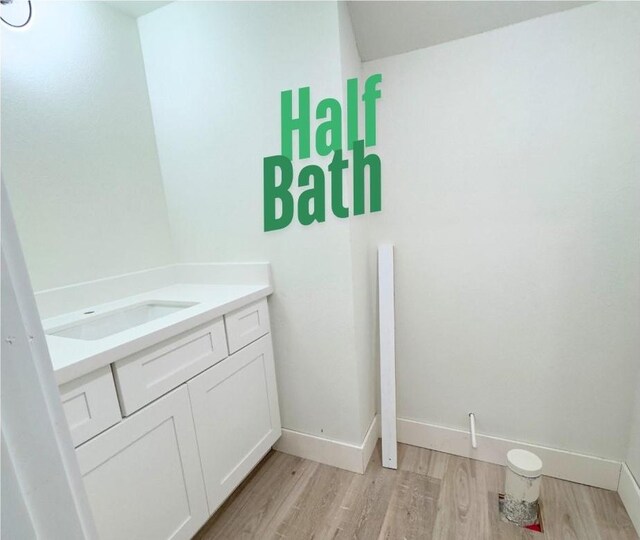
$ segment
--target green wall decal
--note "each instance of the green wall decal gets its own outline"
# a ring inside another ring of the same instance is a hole
[[[263,158],[264,231],[272,231],[286,228],[295,218],[303,225],[326,221],[326,187],[325,172],[319,165],[305,165],[298,173],[297,186],[306,189],[301,192],[296,202],[292,190],[294,178],[294,135],[297,136],[298,161],[311,158],[311,93],[309,87],[302,87],[297,91],[297,110],[294,110],[292,89],[281,92],[281,154]],[[369,179],[369,212],[379,212],[382,206],[381,197],[382,192],[381,163],[379,156],[373,153],[365,154],[365,148],[376,146],[376,102],[382,95],[378,86],[382,81],[382,74],[375,74],[366,79],[361,100],[359,98],[358,79],[354,78],[347,81],[346,133],[347,151],[351,151],[353,163],[353,216],[366,213],[366,180]],[[343,172],[349,168],[349,160],[344,156],[342,110],[340,102],[333,98],[324,98],[315,107],[315,118],[318,122],[314,139],[316,155],[323,156],[334,154],[328,168],[331,197],[330,209],[337,218],[349,218],[350,210],[343,201]],[[364,107],[364,138],[360,138],[358,125],[360,100]]]

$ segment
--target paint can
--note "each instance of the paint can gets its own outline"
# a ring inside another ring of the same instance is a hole
[[[522,527],[526,527],[535,523],[538,517],[538,503],[543,462],[540,458],[531,452],[520,449],[512,449],[507,454],[507,466],[505,486],[505,497],[503,507],[503,514],[506,519]]]

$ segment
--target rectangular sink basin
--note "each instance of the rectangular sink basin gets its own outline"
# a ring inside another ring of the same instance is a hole
[[[194,302],[150,301],[142,304],[138,304],[102,314],[93,314],[93,312],[87,312],[87,319],[48,331],[47,335],[83,340],[98,340],[135,327],[193,306],[198,304]]]

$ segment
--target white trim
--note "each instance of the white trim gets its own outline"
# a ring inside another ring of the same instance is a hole
[[[376,413],[371,423],[362,445],[362,464],[361,469],[363,474],[365,472],[380,436],[381,429],[380,426],[380,418]]]
[[[380,373],[381,426],[382,442],[382,466],[397,470],[396,398],[396,369],[395,346],[395,313],[394,290],[394,245],[382,245],[378,247],[379,321]]]
[[[478,449],[472,449],[468,432],[462,430],[424,423],[398,417],[397,421],[399,442],[501,465],[506,465],[506,452],[513,448],[522,448],[533,452],[541,458],[544,465],[543,474],[549,476],[615,491],[618,487],[621,466],[620,462],[583,454],[485,435],[478,435]]]
[[[636,481],[626,463],[623,463],[618,488],[618,492],[628,514],[638,533],[640,534],[640,487]]]
[[[94,540],[97,534],[54,375],[50,357],[4,183],[0,180],[1,198],[1,262],[2,376],[12,383],[2,386],[2,474],[9,473],[8,501],[3,499],[3,505],[9,502],[13,510],[22,509],[19,513],[9,514],[9,524],[2,523],[3,532],[11,531],[18,534],[33,532],[36,538],[61,538]],[[3,475],[3,497],[5,488]]]
[[[282,435],[274,447],[278,451],[339,468],[362,474],[366,469],[379,437],[379,419],[377,414],[373,419],[363,441],[360,445],[352,444],[286,429],[282,428]]]

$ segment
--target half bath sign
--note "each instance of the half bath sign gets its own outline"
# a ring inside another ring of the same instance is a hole
[[[361,97],[357,78],[349,79],[347,83],[346,113],[346,138],[343,133],[343,108],[336,98],[324,98],[314,108],[315,132],[312,138],[311,127],[312,121],[310,87],[298,88],[295,107],[293,90],[281,91],[281,154],[263,158],[263,217],[264,231],[272,231],[286,228],[296,216],[300,224],[305,225],[325,221],[328,206],[336,217],[343,218],[366,213],[365,192],[369,192],[369,212],[381,211],[381,164],[379,156],[374,153],[366,153],[366,149],[376,145],[376,102],[381,96],[379,85],[383,79],[379,73],[367,78]],[[317,164],[307,164],[296,173],[294,166],[294,139],[297,143],[296,163],[312,157],[312,140],[316,157],[333,155],[326,171]],[[343,191],[345,171],[351,167],[353,201],[351,209],[346,205]],[[360,138],[359,127],[359,112],[364,114],[364,137]],[[367,177],[369,181],[368,191],[366,187]],[[296,188],[293,180],[297,175]]]

